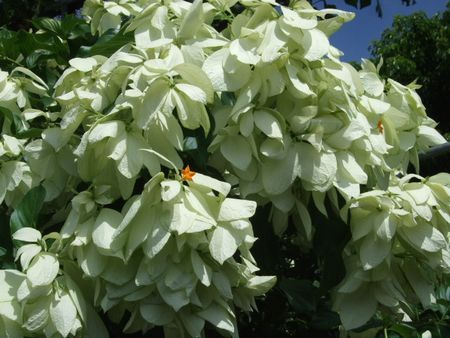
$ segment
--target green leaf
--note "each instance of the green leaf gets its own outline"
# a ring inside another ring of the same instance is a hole
[[[90,46],[85,46],[81,47],[79,51],[78,56],[82,57],[86,57],[96,55],[101,55],[109,57],[120,48],[129,43],[134,41],[134,36],[132,32],[125,33],[122,31],[117,32],[113,29],[110,29],[101,36],[94,45]]]
[[[303,314],[311,315],[316,309],[315,288],[312,284],[312,281],[304,280],[299,280],[291,278],[282,279],[279,286],[286,296],[289,303],[298,313]]]
[[[71,14],[68,15],[64,15],[60,22],[61,24],[61,29],[64,31],[68,32],[74,30],[78,26],[86,23],[84,19]]]
[[[18,132],[17,131],[16,138],[20,139],[39,138],[41,135],[43,131],[43,129],[37,128],[32,128],[25,130]]]
[[[300,217],[306,236],[308,240],[311,240],[312,230],[312,225],[311,218],[307,209],[303,203],[299,200],[298,199],[295,203],[296,205],[297,211]]]
[[[223,105],[230,106],[234,106],[234,105],[236,102],[236,98],[234,93],[232,92],[228,92],[224,91],[226,92],[222,92],[220,98],[221,98],[221,102]]]
[[[312,317],[310,323],[311,327],[314,328],[322,330],[330,330],[336,328],[340,325],[341,322],[339,316],[336,312],[324,309],[324,310],[317,311]]]
[[[401,323],[402,324],[397,324],[391,327],[390,327],[389,331],[393,331],[398,333],[399,334],[403,337],[414,337],[414,336],[417,332],[415,328],[414,327],[407,324]]]
[[[14,261],[14,257],[12,256],[13,250],[13,245],[11,235],[4,231],[0,237],[0,253],[1,251],[0,260],[0,269],[15,268]],[[9,221],[9,217],[2,212],[0,215],[0,224],[5,224]],[[7,266],[12,265],[9,267]]]
[[[26,227],[36,227],[39,213],[42,207],[45,198],[46,192],[44,186],[38,186],[33,188],[27,193],[14,211],[11,215],[10,221],[10,225],[11,233],[15,232],[21,228]]]
[[[24,126],[20,117],[15,114],[14,114],[8,109],[4,107],[0,107],[0,114],[2,115],[12,123],[12,127],[11,130],[14,135],[19,134],[25,132]]]
[[[41,59],[45,59],[48,58],[53,55],[53,52],[49,50],[43,49],[34,50],[31,54],[26,57],[25,61],[28,68],[34,68]]]
[[[32,24],[38,29],[40,29],[52,32],[58,35],[63,35],[63,33],[61,25],[61,21],[50,18],[46,18],[45,17],[41,18],[36,18],[32,20]]]

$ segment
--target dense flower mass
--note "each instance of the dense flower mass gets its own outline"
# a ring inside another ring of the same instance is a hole
[[[316,229],[309,210],[314,209],[325,215],[332,211],[324,205],[331,204],[347,223],[353,236],[342,253],[346,263],[346,279],[335,289],[334,306],[347,330],[366,324],[380,306],[398,312],[400,302],[418,299],[425,307],[433,301],[433,280],[450,270],[449,232],[450,220],[450,178],[445,173],[428,178],[406,174],[411,163],[418,171],[418,154],[445,141],[436,130],[412,84],[405,86],[391,79],[382,80],[375,65],[364,59],[359,71],[338,58],[343,54],[329,43],[328,37],[354,15],[334,9],[316,10],[305,0],[293,1],[289,8],[268,0],[241,0],[239,13],[234,10],[237,0],[183,1],[119,0],[87,0],[83,10],[94,34],[117,33],[115,53],[73,58],[52,88],[27,69],[19,67],[9,74],[0,70],[0,111],[3,115],[0,148],[0,201],[5,208],[15,209],[31,190],[41,185],[45,190],[46,213],[54,215],[41,228],[43,235],[30,224],[15,231],[17,269],[0,270],[0,335],[6,337],[40,336],[51,337],[105,337],[109,335],[95,311],[102,311],[119,324],[126,318],[125,332],[147,331],[161,325],[167,337],[203,337],[205,324],[209,323],[225,336],[238,337],[236,307],[248,312],[256,309],[254,297],[264,295],[276,282],[275,276],[257,276],[258,266],[250,251],[255,239],[250,221],[258,205],[271,205],[271,221],[277,234],[282,234],[293,221],[303,242],[310,242]],[[186,141],[194,131],[208,141],[209,159],[207,165],[220,181],[185,163]],[[57,227],[57,232],[46,234],[48,229]],[[48,103],[33,106],[35,100]]]
[[[23,272],[12,270],[0,270],[0,278],[2,310],[0,314],[3,324],[0,328],[1,337],[27,337],[31,336],[60,337],[76,336],[91,337],[107,337],[107,332],[100,319],[92,307],[84,298],[83,294],[70,275],[75,271],[74,278],[79,273],[71,262],[66,262],[65,272],[60,271],[60,261],[57,253],[61,248],[61,236],[56,233],[51,233],[43,237],[39,231],[33,228],[25,227],[12,234],[15,240],[23,242],[17,252],[17,258],[20,262]]]
[[[337,304],[344,325],[349,328],[361,326],[376,312],[377,303],[394,309],[400,302],[416,296],[425,308],[435,300],[433,282],[439,274],[450,272],[449,220],[450,174],[439,174],[425,179],[416,175],[407,175],[400,179],[394,179],[393,184],[386,191],[374,190],[362,194],[350,202],[343,210],[343,214],[349,212],[352,240],[345,252],[348,273],[346,278],[338,289]],[[355,306],[362,310],[356,315],[354,311]]]
[[[71,254],[80,264],[85,275],[96,280],[101,290],[95,300],[105,312],[110,311],[118,321],[127,309],[132,315],[126,326],[126,331],[146,330],[155,325],[163,325],[165,329],[185,332],[194,337],[200,336],[206,320],[220,329],[235,334],[236,324],[232,306],[236,305],[247,312],[255,308],[254,297],[267,291],[275,283],[275,277],[255,276],[256,263],[249,250],[255,240],[249,220],[256,210],[256,202],[226,198],[231,186],[196,172],[187,186],[179,179],[165,179],[162,173],[154,176],[146,185],[140,195],[131,197],[121,212],[108,208],[103,208],[88,214],[80,204],[73,209],[61,231],[63,237],[73,238],[70,247]],[[81,203],[95,205],[92,197],[86,194]]]

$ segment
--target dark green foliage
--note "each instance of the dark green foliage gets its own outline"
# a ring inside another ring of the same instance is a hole
[[[240,315],[239,324],[240,336],[249,338],[340,337],[337,328],[341,323],[338,314],[331,309],[330,288],[340,282],[345,272],[341,257],[337,250],[341,250],[348,240],[349,230],[338,218],[331,212],[329,219],[314,213],[316,229],[313,246],[314,250],[306,252],[299,249],[298,243],[302,240],[292,223],[282,236],[275,235],[269,219],[270,206],[259,208],[252,220],[257,241],[252,249],[253,254],[258,262],[263,274],[278,275],[278,282],[275,288],[268,293],[265,299],[260,299],[257,303],[259,312],[253,312],[249,318],[244,314]],[[313,212],[312,202],[307,209]]]
[[[440,172],[450,172],[450,143],[447,143],[436,147],[424,154],[420,154],[420,172],[422,176],[431,176]]]
[[[45,190],[43,186],[38,186],[31,189],[24,197],[20,203],[11,214],[10,223],[11,233],[15,232],[21,228],[26,227],[31,227],[36,228],[37,224],[38,217],[44,202],[45,196]]]
[[[5,26],[13,30],[24,29],[31,27],[31,19],[39,17],[53,17],[62,15],[66,13],[73,13],[82,6],[84,0],[38,0],[34,1],[26,0],[0,0],[0,26],[6,25]]]
[[[392,78],[402,83],[409,83],[416,80],[422,87],[418,91],[427,109],[427,114],[440,123],[438,129],[444,133],[450,131],[450,81],[450,2],[448,2],[446,11],[429,19],[422,11],[409,16],[396,16],[392,28],[384,31],[380,40],[373,42],[370,53],[377,59],[383,57],[384,65],[380,70],[383,76]]]
[[[68,60],[78,55],[81,45],[90,45],[94,43],[95,39],[90,33],[90,26],[83,20],[73,15],[66,15],[61,20],[48,18],[37,18],[32,20],[33,30],[29,31],[22,30],[16,31],[5,28],[0,28],[0,69],[9,72],[18,66],[23,66],[31,70],[43,79],[51,88],[61,74],[64,68],[68,66]]]
[[[0,208],[0,227],[1,231],[0,242],[0,269],[15,268],[14,262],[13,249],[13,245],[8,225],[9,219],[4,210]]]
[[[89,46],[85,46],[81,47],[77,55],[81,57],[86,57],[96,55],[102,55],[108,57],[110,56],[120,48],[126,44],[134,41],[134,36],[132,32],[124,33],[124,31],[122,30],[118,32],[110,29],[101,36],[93,45]]]
[[[450,287],[448,287],[450,281],[442,281],[442,285],[437,287],[436,294],[436,304],[431,305],[431,308],[425,309],[419,305],[404,304],[403,308],[411,319],[411,322],[404,322],[396,323],[391,320],[393,319],[384,318],[387,336],[391,338],[415,337],[420,338],[424,332],[428,330],[431,333],[432,337],[443,338],[450,337]],[[379,332],[378,337],[385,337],[383,332]]]
[[[45,195],[45,189],[41,186],[37,186],[29,191],[24,197],[16,209],[8,217],[8,212],[2,208],[0,208],[0,229],[1,233],[0,240],[0,269],[16,268],[14,260],[14,248],[24,243],[13,241],[11,235],[11,234],[23,227],[36,227],[44,201]]]

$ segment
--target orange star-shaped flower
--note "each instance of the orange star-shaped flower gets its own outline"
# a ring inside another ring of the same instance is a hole
[[[187,165],[186,168],[181,170],[182,178],[184,180],[192,180],[193,176],[196,174],[193,170],[192,172],[189,165]]]
[[[382,120],[380,119],[377,124],[377,128],[380,133],[383,133],[384,132],[384,128],[382,122]]]

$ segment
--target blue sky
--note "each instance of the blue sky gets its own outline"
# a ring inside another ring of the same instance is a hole
[[[351,6],[345,5],[344,0],[330,0],[327,2],[336,4],[339,9],[356,12],[356,18],[352,21],[346,24],[337,32],[331,38],[331,43],[346,54],[341,59],[345,61],[358,61],[362,58],[366,58],[370,56],[368,49],[371,41],[379,39],[384,29],[391,27],[395,15],[408,15],[416,11],[425,11],[429,17],[438,12],[443,11],[446,7],[447,0],[416,0],[417,4],[410,6],[405,6],[401,4],[401,0],[380,0],[383,8],[383,17],[379,18],[376,13],[374,5],[360,10],[357,10]],[[377,1],[372,0],[373,4]]]

